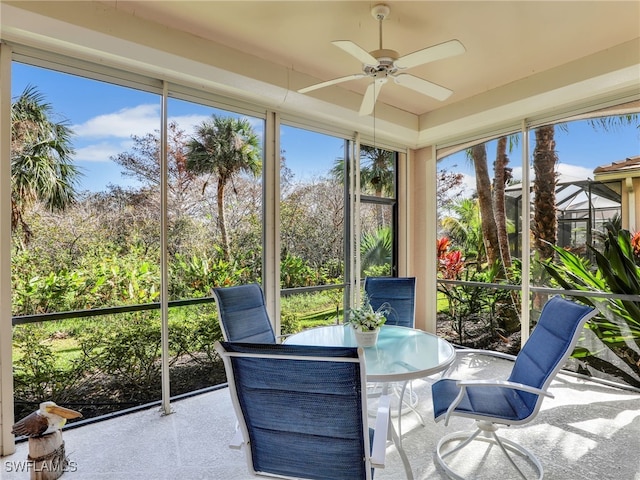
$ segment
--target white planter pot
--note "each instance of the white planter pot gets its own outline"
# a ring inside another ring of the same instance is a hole
[[[378,337],[379,329],[373,330],[362,331],[358,329],[354,329],[354,333],[357,345],[363,347],[370,347],[375,346]]]

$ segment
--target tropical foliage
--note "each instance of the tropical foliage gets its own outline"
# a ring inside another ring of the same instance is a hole
[[[447,235],[447,248],[450,243],[454,243],[460,250],[465,252],[466,261],[474,261],[480,264],[484,262],[485,250],[481,225],[482,223],[478,200],[473,198],[462,198],[449,205],[450,215],[446,216],[441,219],[441,223],[443,230]],[[440,246],[437,251],[440,253]]]
[[[595,268],[588,259],[582,258],[571,252],[556,246],[551,246],[558,259],[557,263],[551,260],[544,261],[544,267],[559,286],[566,289],[584,291],[585,295],[577,294],[572,295],[585,303],[598,309],[600,314],[587,325],[602,343],[603,347],[614,353],[619,361],[615,362],[586,349],[581,349],[575,354],[593,368],[615,376],[632,385],[640,386],[640,301],[623,298],[602,298],[588,294],[588,292],[602,292],[629,295],[640,295],[640,268],[635,247],[638,243],[640,237],[637,233],[632,239],[629,230],[607,231],[607,238],[603,253],[591,248],[596,262]]]
[[[364,276],[371,276],[390,275],[391,271],[380,271],[379,267],[383,266],[387,268],[391,265],[392,257],[392,232],[389,226],[379,228],[373,233],[364,233],[361,239],[361,268]]]

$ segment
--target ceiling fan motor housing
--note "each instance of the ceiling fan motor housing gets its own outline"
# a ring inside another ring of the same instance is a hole
[[[378,65],[364,65],[363,70],[366,75],[376,78],[379,77],[384,77],[396,73],[398,69],[394,64],[395,61],[399,56],[396,51],[388,49],[381,49],[369,53],[378,60]]]

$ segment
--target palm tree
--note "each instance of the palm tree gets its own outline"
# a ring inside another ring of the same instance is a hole
[[[229,117],[221,117],[213,114],[211,119],[203,122],[196,128],[195,137],[188,142],[187,159],[187,168],[198,174],[208,174],[215,177],[217,184],[217,195],[218,225],[221,235],[223,254],[226,260],[230,260],[230,247],[225,218],[225,190],[228,183],[241,172],[249,173],[255,177],[259,175],[262,169],[261,155],[258,137],[254,132],[248,120]],[[203,194],[208,184],[207,180],[203,186]]]
[[[385,194],[392,197],[395,195],[394,188],[394,157],[393,152],[384,149],[363,145],[361,147],[361,157],[370,160],[366,165],[361,162],[360,175],[362,188],[369,186],[373,189],[375,197],[381,197]],[[381,205],[376,205],[376,213],[379,227],[384,226],[384,219]]]
[[[11,105],[11,178],[12,182],[11,201],[11,222],[12,232],[21,227],[24,243],[28,242],[31,235],[30,227],[25,220],[25,212],[37,202],[41,202],[51,211],[62,211],[75,201],[77,181],[80,175],[79,169],[72,162],[73,149],[71,145],[71,137],[73,133],[66,121],[56,122],[52,120],[53,114],[52,106],[44,101],[44,97],[34,86],[27,86],[21,95]]]
[[[505,187],[512,178],[511,173],[512,169],[508,167],[509,161],[507,153],[507,137],[501,137],[498,141],[497,146],[496,159],[494,163],[494,182],[493,189],[494,213],[497,232],[497,237],[500,250],[501,259],[506,273],[511,265],[511,258],[507,227],[507,219],[505,197]],[[510,137],[512,143],[517,140],[517,136]]]
[[[544,261],[553,258],[557,241],[557,219],[556,196],[557,177],[556,168],[558,157],[555,147],[555,126],[551,124],[537,128],[534,133],[536,141],[533,156],[534,182],[533,186],[534,198],[534,208],[533,223],[531,227],[534,239],[534,246],[540,261]],[[594,129],[602,128],[605,132],[620,125],[633,125],[637,120],[638,116],[634,114],[602,117],[590,119],[589,122]],[[537,308],[543,304],[544,296],[537,295],[533,298]],[[559,124],[560,128],[567,129],[567,124]]]
[[[557,244],[557,221],[555,192],[556,188],[556,166],[558,159],[555,149],[555,141],[554,137],[555,129],[554,125],[541,126],[535,130],[535,146],[533,154],[533,165],[535,181],[533,185],[534,199],[534,212],[532,228],[534,239],[534,245],[541,261],[552,258],[554,254],[553,245]]]
[[[488,265],[491,266],[500,258],[500,251],[493,205],[491,183],[488,171],[486,149],[486,144],[481,144],[471,147],[467,152],[474,164],[476,176],[476,186],[482,224],[482,232]]]
[[[365,190],[369,186],[373,191],[375,196],[381,198],[384,194],[392,198],[395,194],[394,190],[395,182],[394,155],[392,151],[370,146],[362,145],[360,150],[361,156],[366,161],[361,161],[360,170],[360,175],[361,189]],[[334,165],[330,171],[331,175],[340,182],[344,184],[345,176],[345,159],[340,157],[335,159]],[[378,222],[379,227],[384,226],[381,205],[376,207]]]
[[[369,185],[373,188],[375,196],[380,197],[384,194],[390,196],[394,196],[394,163],[393,165],[394,156],[392,151],[364,145],[361,148],[361,156],[371,162],[361,166],[361,182],[365,185]]]
[[[336,157],[333,165],[329,172],[330,175],[338,182],[343,185],[345,181],[345,159],[342,157]]]

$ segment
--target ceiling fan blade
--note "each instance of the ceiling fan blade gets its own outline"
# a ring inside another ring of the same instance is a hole
[[[446,88],[423,79],[407,74],[400,74],[393,77],[396,84],[400,85],[413,90],[417,92],[434,98],[441,101],[446,100],[453,92]]]
[[[353,42],[348,40],[338,40],[331,43],[340,48],[351,55],[357,59],[362,63],[367,65],[376,66],[379,64],[378,60],[374,57],[368,52]]]
[[[354,74],[348,76],[342,77],[327,81],[312,85],[298,90],[298,93],[306,93],[318,89],[344,82],[365,77],[367,75],[360,73]]]
[[[466,51],[462,43],[457,40],[452,40],[417,51],[403,56],[399,58],[394,62],[394,66],[400,69],[406,69],[438,60],[461,54]]]
[[[382,87],[387,80],[387,78],[379,78],[370,83],[364,95],[362,103],[360,108],[359,115],[363,116],[368,115],[372,113],[379,94]]]

